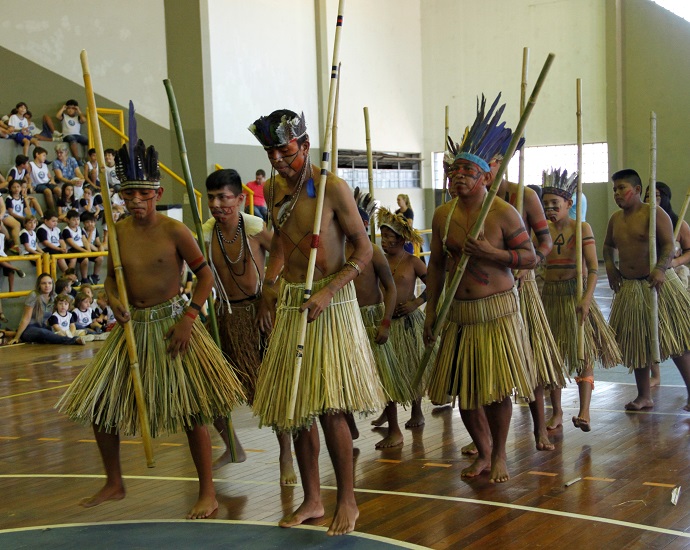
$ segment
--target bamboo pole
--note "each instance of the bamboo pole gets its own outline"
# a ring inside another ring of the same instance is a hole
[[[656,230],[656,175],[657,153],[657,128],[656,114],[652,111],[650,114],[650,167],[649,190],[649,259],[650,273],[655,267],[657,263]],[[659,329],[658,304],[658,291],[654,288],[650,289],[651,297],[651,344],[652,361],[660,364]]]
[[[449,107],[447,104],[445,107],[445,121],[444,146],[444,154],[448,149],[449,123]],[[448,178],[444,170],[443,181],[443,188],[442,203],[447,203],[448,185]]]
[[[583,240],[582,231],[582,192],[583,142],[582,119],[582,91],[581,80],[579,77],[576,81],[576,106],[577,128],[577,165],[578,175],[576,201],[576,228],[575,237],[577,278],[576,295],[578,305],[583,297],[583,259],[582,244]],[[585,318],[579,320],[577,340],[578,346],[578,360],[585,361],[585,335],[584,326]]]
[[[470,231],[469,235],[475,238],[479,235],[506,170],[510,159],[514,154],[530,115],[533,109],[542,86],[555,57],[554,53],[550,53],[547,58],[513,135],[505,155],[488,193],[485,198],[478,218]],[[450,283],[446,288],[445,299],[438,311],[436,321],[433,328],[433,338],[437,338],[444,324],[447,315],[463,276],[470,256],[463,253]],[[433,351],[433,346],[428,346],[425,351],[413,382],[413,387],[418,387]]]
[[[518,183],[518,187],[516,199],[516,208],[521,215],[523,215],[524,209],[524,195],[525,191],[524,170],[525,161],[524,154],[524,147],[522,147],[519,152],[519,162]],[[527,91],[527,78],[529,58],[529,48],[524,46],[523,51],[522,78],[521,81],[520,108],[520,114],[524,113]]]
[[[345,0],[339,0],[338,12],[331,69],[331,79],[329,87],[328,106],[322,152],[321,169],[317,198],[310,253],[304,291],[304,302],[308,301],[311,296],[318,247],[326,184],[332,143],[331,138],[336,86],[334,85],[337,78],[338,66],[338,58]],[[288,411],[288,419],[291,420],[294,416],[296,401],[305,343],[309,310],[305,309],[301,314],[298,343],[296,351],[296,360]]]
[[[112,209],[110,196],[105,175],[105,162],[100,127],[98,123],[96,106],[86,50],[82,50],[80,55],[89,116],[91,121],[91,128],[98,157],[98,164],[101,175],[101,181],[106,182],[105,191],[102,195],[104,209],[109,228],[108,235],[108,240],[110,260],[112,262],[120,301],[125,309],[129,311],[129,305],[125,280],[118,244],[116,226],[112,214]],[[149,424],[141,378],[134,334],[131,322],[127,322],[122,326],[125,335],[135,398],[145,454],[148,468],[155,467]]]
[[[689,187],[685,197],[683,205],[680,212],[676,226],[674,230],[674,241],[677,241],[678,239],[681,228],[690,203],[690,187]]]
[[[183,130],[175,95],[170,79],[163,80],[175,129],[183,172],[190,204],[190,208],[197,236],[197,241],[202,254],[206,259],[208,256],[204,240],[202,223],[195,199],[195,190],[187,153]],[[207,301],[208,317],[212,335],[216,344],[220,349],[221,345],[219,332],[212,295],[208,294]],[[231,417],[228,413],[226,425],[231,459],[234,463],[238,459]]]
[[[333,169],[332,171],[337,175],[338,163],[338,147],[337,143],[338,133],[338,125],[339,103],[340,80],[342,63],[338,63],[338,67],[335,103],[333,114],[332,146],[332,160],[331,165]]]
[[[370,201],[374,201],[374,185],[373,162],[373,157],[371,144],[369,116],[368,106],[363,108],[364,115],[366,140],[367,158],[368,178]],[[374,216],[372,216],[369,223],[370,235],[370,239],[372,243],[375,243],[376,237],[376,221]]]

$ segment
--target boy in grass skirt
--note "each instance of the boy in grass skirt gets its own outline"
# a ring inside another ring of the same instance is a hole
[[[545,311],[560,352],[571,375],[575,375],[579,390],[580,404],[578,415],[572,417],[573,426],[587,432],[591,431],[589,407],[594,383],[593,371],[594,361],[598,360],[604,368],[610,368],[622,362],[615,335],[606,322],[594,298],[594,292],[596,287],[598,262],[592,229],[588,223],[582,221],[582,253],[587,272],[582,300],[577,304],[577,282],[576,259],[577,251],[575,245],[576,221],[569,217],[569,210],[573,203],[572,196],[577,187],[577,172],[569,177],[566,170],[543,171],[543,202],[552,238],[556,244],[546,259],[546,273],[542,295]],[[550,396],[553,412],[549,425],[562,426],[561,388],[552,388]],[[578,326],[584,323],[585,328],[584,361],[578,359]]]
[[[204,235],[218,299],[215,304],[222,350],[237,366],[239,378],[243,384],[249,406],[253,404],[258,373],[271,330],[271,315],[262,305],[261,296],[266,254],[270,247],[272,232],[266,228],[262,218],[241,212],[245,197],[240,176],[233,168],[214,171],[206,180],[208,206],[213,217],[204,224]],[[227,416],[215,420],[214,424],[224,441],[226,450],[214,463],[214,469],[220,468],[231,461],[230,437],[233,437],[238,462],[246,461],[246,455],[235,433],[231,433]],[[292,459],[290,434],[278,433],[280,452],[280,481],[281,485],[297,483]]]
[[[504,106],[494,113],[500,94],[486,115],[484,97],[472,128],[467,129],[461,146],[450,141],[445,165],[450,184],[454,189],[456,199],[437,208],[432,223],[432,239],[427,288],[429,299],[426,311],[425,338],[427,345],[433,344],[433,327],[448,262],[453,274],[463,252],[470,256],[442,334],[438,355],[430,376],[428,393],[432,401],[442,401],[447,394],[459,398],[460,415],[477,448],[478,454],[472,465],[462,471],[463,477],[475,477],[490,468],[490,482],[506,482],[509,478],[506,460],[506,445],[512,410],[511,396],[514,392],[533,401],[534,380],[531,351],[519,310],[517,291],[514,287],[513,269],[531,269],[535,264],[536,255],[521,218],[515,209],[503,200],[494,200],[484,223],[483,230],[477,240],[469,235],[479,216],[487,193],[487,185],[494,178],[488,163],[496,153],[505,153],[513,133],[499,122]],[[448,218],[450,227],[445,243],[443,237]]]
[[[635,411],[653,407],[650,389],[650,366],[652,362],[651,341],[651,303],[650,288],[658,289],[659,339],[661,360],[671,357],[679,370],[688,391],[688,399],[683,409],[690,411],[690,318],[690,297],[670,265],[674,254],[673,228],[668,214],[660,207],[656,206],[656,228],[657,264],[649,269],[649,224],[650,206],[641,200],[642,183],[637,172],[631,169],[625,169],[612,174],[614,200],[621,210],[614,212],[609,221],[604,248],[604,256],[609,284],[615,293],[609,323],[615,333],[625,365],[635,374],[638,396],[625,405],[626,409]],[[618,250],[618,266],[614,260],[614,252]]]
[[[319,418],[336,475],[338,489],[336,511],[327,534],[338,535],[352,531],[359,514],[354,495],[352,440],[345,415],[349,412],[371,412],[388,401],[381,387],[357,303],[353,280],[371,260],[372,250],[351,191],[344,181],[329,173],[325,188],[321,226],[311,297],[304,301],[304,287],[312,241],[312,232],[317,203],[315,181],[320,171],[309,159],[309,142],[304,117],[285,109],[255,120],[249,129],[266,150],[273,172],[265,187],[268,209],[274,230],[262,297],[271,311],[278,305],[270,343],[259,373],[254,409],[262,425],[272,425],[277,431],[295,433],[294,444],[304,492],[304,501],[295,511],[282,519],[278,525],[289,527],[323,516],[318,465],[319,438],[315,420]],[[288,419],[301,314],[308,309],[309,322],[303,354],[294,418]],[[353,251],[346,262],[344,250],[346,237],[353,246]],[[275,288],[280,275],[280,292]]]
[[[134,146],[132,159],[126,145],[117,153],[117,168],[122,194],[131,216],[117,224],[121,258],[131,310],[125,310],[119,296],[112,261],[109,266],[105,286],[111,307],[118,323],[92,363],[82,370],[58,403],[58,407],[76,421],[91,424],[108,477],[103,488],[93,496],[82,501],[82,506],[91,507],[108,500],[121,500],[125,495],[119,456],[120,433],[132,436],[139,428],[126,341],[122,324],[132,322],[152,436],[185,430],[200,482],[199,499],[187,515],[188,519],[207,518],[217,509],[211,466],[211,442],[206,425],[221,415],[226,415],[244,399],[243,390],[232,369],[199,320],[198,314],[213,285],[213,276],[191,232],[183,224],[156,212],[156,203],[162,196],[157,152],[132,136]],[[184,260],[197,275],[198,284],[188,307],[179,295],[179,274]],[[142,253],[142,243],[146,243],[146,250]]]

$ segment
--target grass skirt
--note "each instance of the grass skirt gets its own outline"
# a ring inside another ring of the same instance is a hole
[[[166,302],[149,308],[131,308],[131,321],[135,337],[141,378],[152,438],[162,434],[170,434],[199,425],[210,423],[217,417],[229,414],[232,408],[244,400],[243,389],[230,366],[198,318],[194,322],[188,349],[174,359],[166,351],[167,341],[163,338],[184,312],[185,301],[176,297]],[[122,326],[117,324],[91,363],[79,373],[56,406],[73,420],[85,424],[95,424],[105,431],[134,436],[140,429],[125,335]]]
[[[375,343],[378,330],[385,313],[384,303],[374,305],[361,307],[360,310],[374,358],[378,374],[382,385],[390,400],[405,406],[411,404],[415,397],[415,393],[412,387],[412,379],[406,371],[398,368],[399,362],[390,338],[382,345]]]
[[[423,335],[425,319],[425,313],[419,308],[405,316],[391,319],[390,339],[398,359],[398,371],[411,380],[414,380],[416,373],[425,350]],[[417,396],[423,395],[428,385],[428,368],[421,381]],[[435,358],[435,353],[429,362],[432,363]]]
[[[282,280],[280,298],[271,339],[260,370],[254,404],[254,413],[260,417],[260,424],[274,427],[278,432],[295,431],[310,427],[317,416],[333,412],[354,412],[371,413],[383,407],[388,400],[378,379],[373,357],[357,302],[353,283],[349,283],[335,294],[328,308],[314,321],[308,324],[298,388],[294,418],[288,419],[288,411],[292,388],[304,289],[304,283],[288,283]],[[333,276],[314,282],[312,295],[329,283]]]
[[[233,305],[230,313],[227,307],[221,307],[221,302],[216,302],[216,311],[221,342],[221,348],[223,352],[232,362],[236,367],[236,373],[242,384],[247,398],[247,403],[251,405],[254,399],[257,377],[266,343],[266,339],[255,324],[256,310],[256,302],[245,305]]]
[[[677,276],[679,277],[681,284],[685,289],[690,291],[690,271],[687,265],[681,265],[673,268]]]
[[[623,362],[614,333],[605,320],[595,300],[591,301],[589,312],[584,324],[585,347],[585,361],[577,359],[578,327],[576,309],[577,302],[576,293],[577,278],[568,280],[545,282],[542,292],[542,297],[545,311],[560,352],[571,375],[575,374],[582,375],[582,369],[588,365],[593,366],[595,361],[599,362],[603,368],[611,368]]]
[[[651,363],[651,329],[651,295],[647,279],[639,280],[623,279],[620,289],[614,296],[609,323],[615,334],[623,359],[623,364],[632,371],[638,368],[644,368]],[[667,269],[666,279],[658,294],[659,338],[661,360],[681,355],[690,349],[690,295],[683,287],[673,269]]]
[[[566,386],[566,373],[565,366],[549,324],[539,292],[534,270],[529,270],[519,285],[518,290],[522,318],[529,337],[537,383],[542,385],[546,389],[562,388]]]
[[[536,384],[531,364],[532,356],[526,332],[520,315],[517,290],[512,289],[508,291],[477,300],[454,300],[449,311],[447,322],[442,334],[439,352],[430,377],[429,396],[432,401],[443,402],[448,394],[459,397],[461,409],[476,409],[482,406],[501,401],[516,390],[518,396],[534,400],[533,389]]]

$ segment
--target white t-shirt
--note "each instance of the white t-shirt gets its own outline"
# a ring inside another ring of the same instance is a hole
[[[23,198],[15,199],[8,195],[5,200],[5,204],[8,212],[12,212],[17,215],[23,217],[25,214],[25,204]]]
[[[25,248],[25,243],[33,250],[37,250],[37,238],[36,231],[29,233],[27,229],[23,229],[20,233],[20,248],[22,255],[26,255],[31,253]]]
[[[28,121],[24,117],[20,117],[18,114],[12,114],[7,124],[15,128],[16,132],[21,133],[23,128],[28,128]]]
[[[60,246],[60,230],[57,226],[51,229],[44,224],[40,225],[36,232],[37,236],[37,240],[39,241],[42,250],[50,250],[42,245],[43,241],[48,240],[53,246],[58,247]]]
[[[79,309],[75,307],[72,313],[75,319],[74,321],[77,329],[86,329],[91,325],[92,321],[92,316],[93,310],[90,308],[83,312]]]
[[[114,166],[113,167],[105,166],[106,181],[109,187],[113,187],[114,185],[118,185],[121,183],[116,174],[116,170]]]
[[[67,312],[64,316],[55,311],[50,317],[47,322],[50,328],[57,324],[61,330],[70,335],[70,326],[72,322],[72,312]]]
[[[62,238],[69,247],[74,248],[68,243],[68,239],[72,239],[75,245],[83,248],[85,247],[83,241],[82,235],[82,231],[81,227],[77,227],[74,231],[68,226],[63,229],[61,234]]]
[[[79,115],[72,117],[63,112],[62,127],[62,132],[63,136],[70,135],[80,134],[81,123],[79,121]]]
[[[7,180],[9,181],[11,179],[16,180],[25,179],[26,174],[27,170],[25,169],[20,172],[16,166],[14,166],[8,171],[7,176]]]
[[[48,167],[45,163],[39,167],[33,160],[30,163],[32,181],[34,186],[50,183],[50,175]]]

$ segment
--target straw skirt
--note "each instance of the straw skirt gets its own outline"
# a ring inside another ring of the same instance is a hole
[[[169,434],[198,425],[210,423],[218,416],[229,414],[232,408],[244,400],[242,387],[230,366],[197,317],[194,323],[187,351],[173,359],[166,351],[167,341],[163,337],[184,313],[185,301],[176,297],[159,305],[141,309],[131,308],[131,322],[135,337],[140,372],[152,437],[163,434]],[[95,424],[105,431],[115,431],[125,435],[134,435],[140,429],[125,335],[122,326],[117,324],[90,364],[81,371],[56,406],[73,420],[85,424]]]
[[[390,338],[398,360],[398,370],[411,380],[414,380],[416,373],[425,350],[423,336],[425,320],[425,313],[419,308],[405,316],[391,319]],[[428,369],[421,380],[417,396],[423,395],[428,383]],[[430,362],[436,357],[434,353]]]
[[[244,305],[233,305],[230,313],[226,307],[221,307],[221,302],[216,302],[216,310],[222,351],[232,362],[236,367],[236,373],[244,388],[248,404],[252,405],[254,398],[257,378],[262,358],[266,345],[266,339],[255,324],[256,310],[256,302]]]
[[[397,357],[390,337],[383,345],[375,343],[378,330],[385,313],[384,303],[374,305],[361,307],[360,310],[375,362],[380,381],[386,393],[391,400],[403,405],[409,405],[415,398],[415,393],[412,387],[412,377],[403,369],[399,369],[399,361]]]
[[[615,334],[623,359],[623,364],[632,371],[638,368],[644,368],[651,363],[651,293],[647,279],[639,280],[623,279],[620,289],[614,296],[609,323]],[[659,339],[661,360],[681,355],[690,349],[690,295],[683,287],[673,269],[667,269],[666,279],[658,294],[659,330]]]
[[[576,309],[577,303],[576,293],[577,283],[576,279],[569,280],[545,282],[542,292],[542,298],[545,310],[552,332],[560,353],[570,374],[582,374],[582,369],[586,366],[592,366],[596,360],[605,368],[611,368],[622,363],[621,355],[615,338],[615,334],[604,318],[595,299],[591,302],[588,315],[584,322],[585,350],[585,361],[577,359],[578,333],[578,326]]]
[[[531,349],[520,314],[517,290],[513,289],[478,300],[454,300],[449,311],[447,322],[442,334],[438,355],[430,376],[428,395],[432,401],[443,402],[447,395],[458,396],[461,409],[476,409],[482,406],[501,401],[515,391],[518,396],[534,400],[533,389],[536,384],[533,370]]]
[[[317,416],[334,412],[354,412],[371,413],[383,407],[388,400],[378,379],[373,357],[356,299],[354,284],[350,282],[335,294],[328,308],[314,321],[308,324],[298,385],[295,411],[292,419],[288,418],[295,366],[304,289],[304,284],[288,283],[283,279],[274,328],[259,374],[253,412],[260,417],[260,424],[273,427],[280,432],[309,428]],[[313,283],[313,294],[328,284],[332,276]]]
[[[548,389],[563,388],[566,384],[566,372],[563,360],[555,341],[543,306],[535,276],[534,270],[529,270],[526,276],[522,279],[518,289],[521,315],[529,338],[529,342],[532,350],[533,362],[537,383]]]

